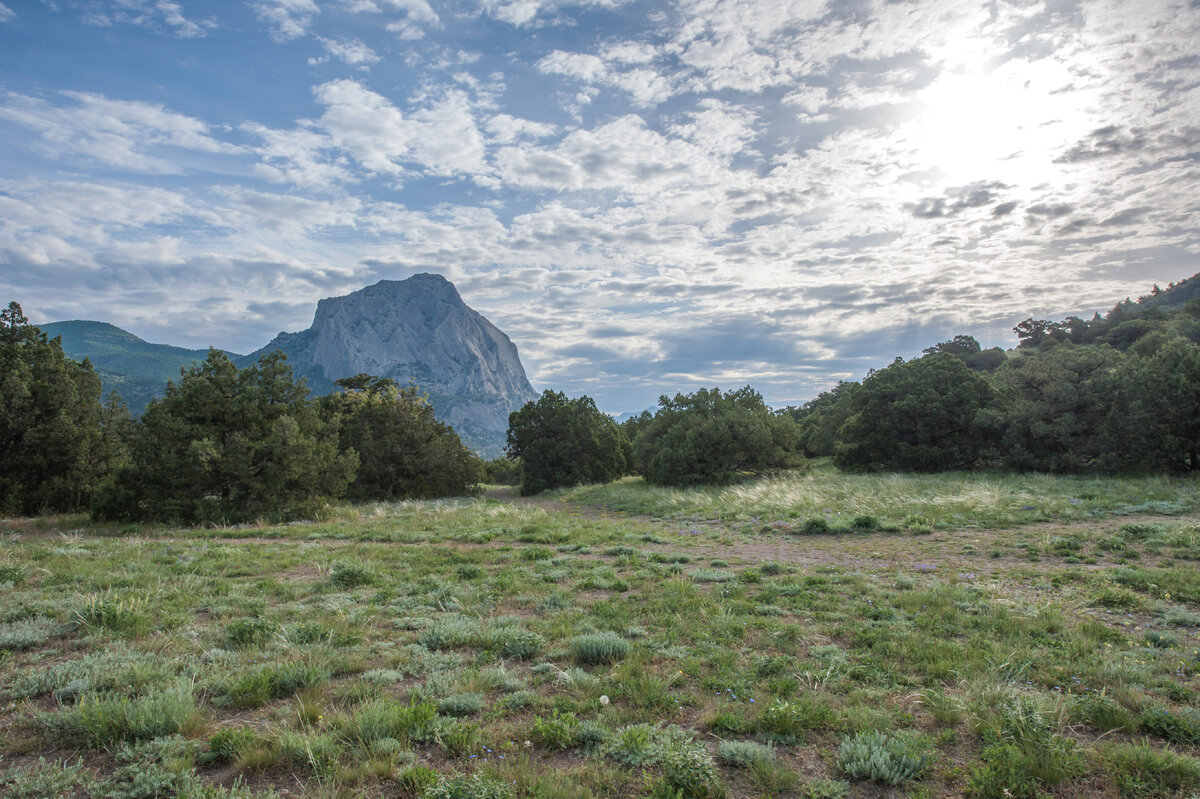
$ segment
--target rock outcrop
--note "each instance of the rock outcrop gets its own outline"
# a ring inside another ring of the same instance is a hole
[[[402,281],[383,281],[345,296],[320,300],[312,327],[299,333],[281,333],[264,348],[242,359],[244,363],[277,349],[285,351],[296,375],[305,377],[311,390],[318,395],[334,391],[334,380],[362,373],[395,379],[401,386],[413,381],[428,395],[438,419],[454,427],[464,443],[490,458],[502,453],[510,413],[536,396],[526,376],[513,343],[504,333],[464,303],[453,285],[440,275],[419,274]]]

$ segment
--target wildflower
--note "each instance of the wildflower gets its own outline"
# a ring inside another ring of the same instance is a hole
[[[610,698],[606,695],[601,695],[599,699],[600,704],[607,707],[610,703]]]

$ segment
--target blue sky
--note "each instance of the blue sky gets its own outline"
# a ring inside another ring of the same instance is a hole
[[[1026,317],[1088,313],[1200,271],[1200,3],[1121,0],[977,3],[810,0],[586,0],[253,0],[246,2],[139,0],[0,0],[0,298],[18,300],[35,322],[100,318],[155,342],[247,352],[311,323],[317,300],[420,272],[439,272],[516,342],[533,385],[589,395],[614,413],[653,406],[659,393],[752,383],[772,404],[798,403],[835,383],[965,331],[988,345],[1013,346],[1012,325]]]

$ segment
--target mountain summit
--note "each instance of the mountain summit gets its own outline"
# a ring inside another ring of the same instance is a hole
[[[413,380],[429,397],[438,419],[452,426],[466,444],[490,457],[502,453],[510,413],[536,396],[521,365],[515,345],[501,330],[463,302],[454,285],[438,274],[418,274],[402,281],[385,280],[347,295],[319,301],[312,327],[299,333],[280,333],[271,343],[241,360],[245,364],[279,348],[286,354],[296,375],[305,377],[312,392],[322,394],[333,391],[333,381],[361,373],[390,378],[403,385]]]

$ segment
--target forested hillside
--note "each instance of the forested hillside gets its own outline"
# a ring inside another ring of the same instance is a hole
[[[843,382],[789,413],[799,423],[801,445],[809,456],[832,456],[840,468],[859,471],[890,470],[936,471],[989,466],[1056,472],[1093,470],[1114,471],[1195,470],[1200,462],[1200,275],[1118,304],[1106,314],[1087,319],[1071,316],[1059,321],[1028,318],[1013,328],[1019,342],[1014,350],[983,350],[972,336],[963,335],[928,348],[920,358],[871,371],[861,382]]]

